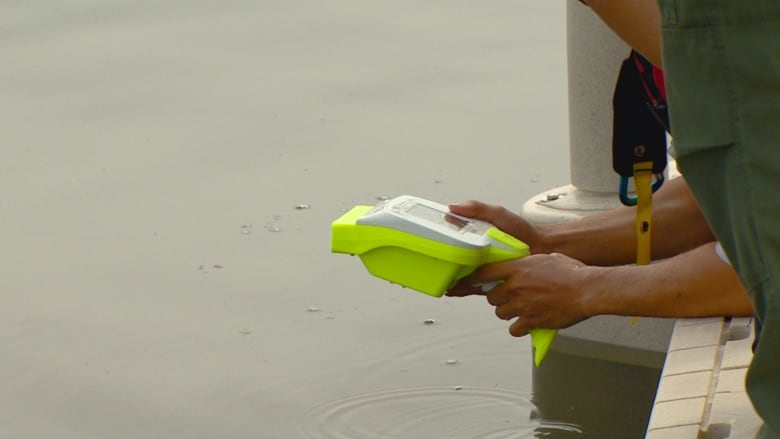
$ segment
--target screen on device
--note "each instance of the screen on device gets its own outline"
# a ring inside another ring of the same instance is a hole
[[[415,204],[405,212],[410,215],[430,221],[437,224],[447,225],[456,230],[460,230],[467,226],[469,222],[450,214],[431,207],[420,204]]]

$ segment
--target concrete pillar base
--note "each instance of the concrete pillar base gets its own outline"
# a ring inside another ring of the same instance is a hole
[[[545,191],[534,196],[523,204],[520,215],[532,223],[558,223],[581,218],[619,207],[620,203],[616,192],[611,193],[586,191],[579,189],[572,185],[565,185]]]

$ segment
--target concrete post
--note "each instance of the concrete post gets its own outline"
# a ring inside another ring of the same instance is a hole
[[[619,206],[617,195],[618,179],[611,166],[612,108],[612,97],[620,65],[630,50],[589,8],[573,0],[567,3],[567,46],[570,148],[570,185],[552,189],[533,197],[523,207],[523,215],[533,222],[558,222],[588,215]]]
[[[555,223],[586,216],[620,206],[617,194],[618,178],[611,165],[612,113],[612,98],[620,66],[631,50],[588,8],[575,1],[569,1],[567,5],[567,41],[571,184],[546,191],[534,196],[523,205],[521,214],[530,221],[538,223]],[[580,355],[620,362],[638,363],[645,367],[662,364],[673,326],[673,320],[642,318],[635,327],[631,325],[630,318],[611,316],[604,316],[591,319],[562,331],[552,349],[572,355]]]

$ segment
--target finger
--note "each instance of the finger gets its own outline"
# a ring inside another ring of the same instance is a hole
[[[448,206],[451,212],[460,215],[472,218],[477,218],[481,211],[484,210],[485,204],[475,200],[469,200],[464,202],[458,203],[452,203]]]
[[[466,280],[461,280],[452,287],[447,291],[445,293],[446,296],[451,297],[464,297],[472,295],[484,295],[481,284],[475,284]]]
[[[502,223],[507,223],[506,217],[513,215],[504,208],[500,206],[488,204],[474,200],[470,200],[465,202],[450,204],[449,207],[451,212],[459,215],[486,221],[500,228]]]
[[[473,284],[487,284],[495,282],[501,282],[507,279],[515,270],[512,265],[522,260],[521,258],[516,260],[487,264],[482,266],[468,277],[469,281]]]
[[[528,334],[530,330],[526,325],[523,319],[518,318],[517,320],[510,325],[509,331],[510,335],[516,337],[520,337],[524,336]]]
[[[483,284],[477,281],[473,273],[459,280],[451,287],[447,293],[448,296],[456,297],[460,297],[472,295],[484,295],[485,291],[483,288]]]
[[[450,211],[456,214],[485,221],[510,234],[521,240],[528,239],[532,239],[535,231],[526,220],[502,206],[483,203],[475,200],[471,200],[461,203],[449,204]]]
[[[515,308],[509,304],[504,304],[496,307],[495,313],[498,318],[502,320],[510,320],[516,317],[518,317],[518,313],[516,308]]]
[[[499,306],[504,304],[508,302],[510,298],[509,290],[506,288],[506,284],[500,284],[489,292],[486,293],[485,296],[489,304],[493,306]]]

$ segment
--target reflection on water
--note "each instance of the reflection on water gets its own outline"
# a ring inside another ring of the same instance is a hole
[[[571,422],[581,427],[585,438],[639,438],[644,437],[661,371],[659,367],[647,367],[562,353],[552,349],[542,366],[534,371],[534,391],[532,400],[538,409],[538,417]],[[631,355],[630,349],[625,348],[625,355]]]

